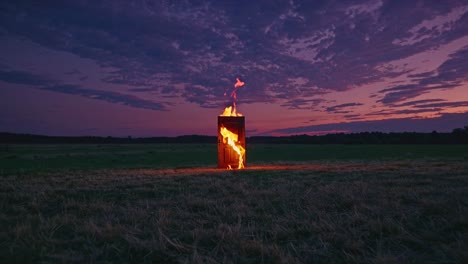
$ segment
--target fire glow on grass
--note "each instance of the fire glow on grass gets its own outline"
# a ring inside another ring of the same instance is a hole
[[[239,135],[233,131],[228,130],[222,123],[219,127],[220,131],[219,132],[223,139],[223,143],[228,145],[237,155],[238,159],[237,169],[241,169],[244,168],[245,149],[239,139]],[[234,86],[234,89],[230,95],[232,99],[232,105],[225,108],[223,112],[219,117],[242,117],[243,115],[237,112],[236,106],[237,96],[236,92],[240,87],[244,86],[245,83],[238,78],[236,78],[236,82]],[[233,169],[229,163],[227,166],[228,169]],[[225,91],[225,97],[227,94]],[[242,124],[244,122],[242,118]],[[244,133],[242,136],[245,137]]]

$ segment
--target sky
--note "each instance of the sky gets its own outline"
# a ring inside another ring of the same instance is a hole
[[[448,132],[468,125],[468,0],[414,0],[346,0],[255,0],[178,0],[109,0],[37,1],[5,0],[0,2],[0,132],[72,136],[138,136],[217,135],[217,117],[232,100],[224,92],[233,90],[237,77],[246,84],[237,91],[237,110],[245,116],[247,136],[372,132]]]

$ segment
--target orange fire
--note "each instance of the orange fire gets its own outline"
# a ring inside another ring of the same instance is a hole
[[[220,116],[243,116],[242,114],[237,112],[236,106],[235,103],[231,106],[229,106],[225,108],[223,112]]]
[[[237,154],[239,158],[238,159],[238,169],[244,169],[244,162],[243,158],[245,153],[245,150],[239,142],[238,139],[238,134],[233,133],[233,132],[228,130],[226,127],[222,126],[220,129],[220,133],[223,138],[223,142],[228,144]],[[234,89],[230,96],[232,99],[232,105],[225,108],[223,112],[220,116],[242,116],[242,114],[237,112],[236,106],[237,96],[236,91],[241,87],[246,84],[238,78],[236,78],[236,82],[234,85]],[[230,165],[229,165],[228,169],[232,169]]]
[[[232,106],[229,106],[225,108],[223,114],[222,112],[221,116],[242,116],[242,114],[237,112],[236,106],[237,96],[237,90],[241,87],[245,85],[245,82],[242,81],[238,78],[236,78],[236,82],[234,85],[234,89],[231,94],[230,97],[234,98],[233,99]]]
[[[238,169],[243,169],[244,167],[243,157],[245,153],[245,149],[239,144],[238,139],[238,135],[230,131],[224,127],[221,127],[220,132],[223,137],[223,142],[228,144],[238,155],[239,159],[238,164]],[[230,167],[229,165],[229,169],[231,169]]]

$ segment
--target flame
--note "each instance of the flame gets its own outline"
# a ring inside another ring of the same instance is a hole
[[[223,142],[228,144],[238,155],[239,159],[238,164],[238,169],[242,169],[244,168],[244,164],[243,157],[245,153],[245,149],[242,147],[238,141],[238,135],[230,131],[226,128],[223,125],[220,130],[220,132],[223,137]],[[228,169],[232,169],[229,164]]]
[[[236,78],[236,82],[234,86],[236,88],[241,87],[245,85],[245,82],[243,82],[238,78]]]
[[[236,78],[236,82],[234,86],[234,90],[232,91],[231,96],[234,100],[234,105],[237,100],[237,95],[236,93],[238,88],[239,88],[245,85],[245,82],[243,82],[238,78]]]
[[[236,93],[239,88],[245,85],[245,82],[242,81],[238,78],[236,78],[236,82],[234,85],[234,89],[231,94],[230,97],[234,99],[233,100],[232,105],[225,108],[223,112],[220,116],[242,116],[242,114],[237,112],[236,106],[237,98],[237,93]],[[223,94],[226,95],[226,92]]]
[[[236,105],[234,103],[233,106],[229,106],[225,108],[223,112],[220,116],[244,116],[240,113],[238,113],[236,109]]]
[[[238,159],[238,169],[244,169],[244,162],[243,158],[245,154],[245,150],[239,142],[238,139],[238,135],[228,130],[226,127],[222,126],[220,130],[220,134],[222,135],[224,143],[229,145],[237,154],[239,158]],[[234,89],[230,96],[233,100],[232,101],[232,105],[225,108],[223,112],[220,116],[242,116],[242,114],[237,112],[236,105],[237,99],[237,95],[236,93],[239,88],[246,84],[239,79],[240,78],[236,78],[236,82],[234,85]],[[228,169],[232,169],[231,165],[228,165]]]

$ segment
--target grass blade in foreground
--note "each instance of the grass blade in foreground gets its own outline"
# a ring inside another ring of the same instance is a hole
[[[429,263],[466,263],[468,243],[468,163],[460,161],[364,161],[323,161],[300,165],[268,165],[251,167],[244,171],[221,171],[210,168],[116,170],[110,169],[83,172],[75,171],[18,176],[11,174],[0,178],[1,263],[24,262],[94,262],[98,261],[127,262],[186,262],[269,263],[273,262],[306,263]]]

